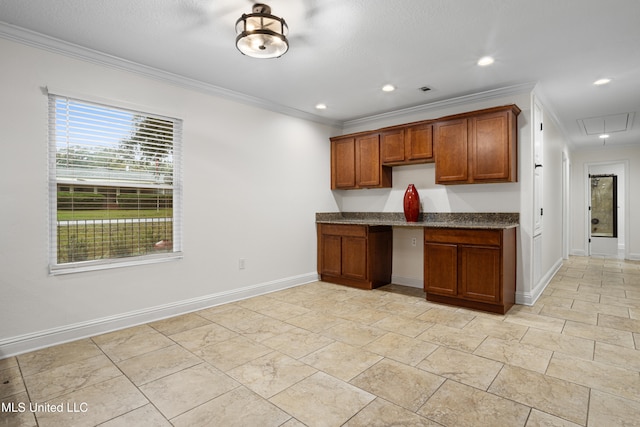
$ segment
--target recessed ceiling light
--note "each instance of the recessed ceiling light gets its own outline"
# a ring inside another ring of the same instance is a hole
[[[486,66],[490,65],[494,63],[494,58],[493,58],[489,56],[484,56],[486,57],[483,57],[478,60],[477,65],[482,66]]]
[[[610,137],[610,135],[606,134],[603,134],[599,135],[599,138],[602,139],[606,139]]]
[[[395,86],[394,86],[390,84],[387,84],[382,87],[383,92],[384,91],[387,92],[391,92],[395,90],[396,89]]]
[[[611,79],[607,78],[602,78],[597,80],[592,84],[597,85],[603,85],[607,84],[611,82]]]
[[[323,110],[327,109],[327,105],[323,103],[319,103],[314,107],[319,110]]]

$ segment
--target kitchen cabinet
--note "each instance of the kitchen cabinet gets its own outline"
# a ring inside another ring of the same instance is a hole
[[[436,184],[490,183],[499,182],[517,182],[517,119],[520,109],[514,105],[509,105],[452,116],[438,120],[434,125],[434,143]]]
[[[433,124],[429,122],[410,125],[381,132],[380,134],[381,142],[382,163],[385,165],[397,166],[409,164],[427,163],[434,161],[433,150]]]
[[[504,314],[515,302],[516,270],[516,227],[498,229],[424,228],[424,286],[427,300]]]
[[[380,133],[366,133],[357,135],[331,138],[331,189],[385,188],[390,188],[392,179],[391,168],[382,165],[380,154]]]
[[[318,270],[321,280],[334,283],[365,289],[371,289],[391,283],[392,251],[392,228],[387,226],[350,225],[339,224],[317,224],[318,240]]]

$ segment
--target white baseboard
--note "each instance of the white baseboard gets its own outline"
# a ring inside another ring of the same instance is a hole
[[[68,342],[109,332],[191,312],[276,291],[293,287],[319,280],[319,275],[315,272],[248,286],[238,289],[218,293],[120,314],[22,335],[0,340],[0,359]]]
[[[395,284],[411,287],[422,289],[424,288],[424,283],[422,278],[403,277],[401,276],[392,275],[392,283]]]
[[[540,279],[539,281],[530,292],[516,292],[515,298],[516,300],[516,304],[520,304],[530,306],[534,305],[537,300],[550,282],[553,277],[561,267],[563,263],[562,257],[556,261],[556,262]]]

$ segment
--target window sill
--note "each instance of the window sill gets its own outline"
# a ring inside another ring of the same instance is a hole
[[[183,252],[175,252],[163,254],[149,255],[137,257],[118,258],[114,259],[81,262],[62,264],[51,264],[49,267],[49,274],[53,276],[110,269],[159,263],[179,260],[183,258]]]

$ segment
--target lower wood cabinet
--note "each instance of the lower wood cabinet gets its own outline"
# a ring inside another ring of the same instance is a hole
[[[507,312],[515,302],[516,272],[516,228],[490,229],[428,228],[424,228],[424,286],[427,300],[455,305],[503,314]]]
[[[325,224],[319,223],[317,227],[318,239],[318,271],[323,281],[356,287],[363,289],[371,289],[391,283],[392,255],[392,227],[386,226],[351,225],[339,224]]]

